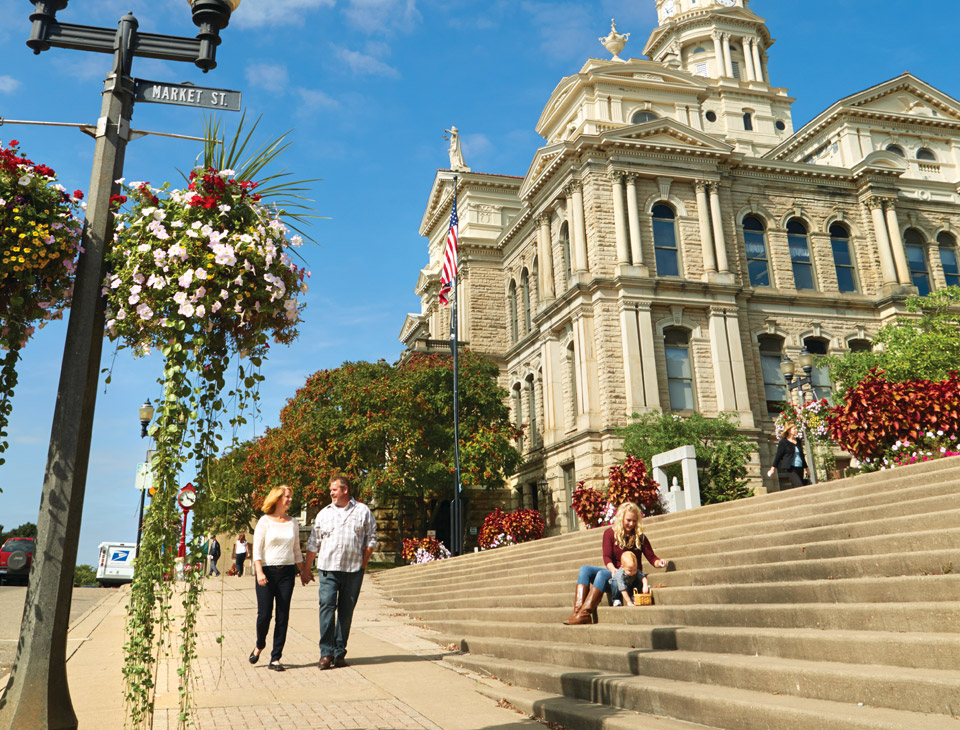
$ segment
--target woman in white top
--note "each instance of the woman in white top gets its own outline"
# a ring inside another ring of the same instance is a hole
[[[256,663],[266,644],[266,638],[275,602],[276,610],[273,644],[269,669],[276,671],[285,671],[280,661],[285,641],[291,600],[295,579],[304,567],[304,560],[301,552],[298,521],[287,513],[292,500],[292,490],[284,485],[271,490],[264,501],[263,506],[264,515],[259,520],[255,529],[253,543],[253,564],[257,581],[256,592],[258,606],[256,647],[249,656],[250,663]]]
[[[235,565],[236,575],[239,577],[243,575],[243,571],[244,563],[246,559],[248,550],[248,544],[246,541],[244,533],[240,533],[232,551],[232,556],[235,561]]]

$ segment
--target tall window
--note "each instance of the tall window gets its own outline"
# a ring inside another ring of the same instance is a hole
[[[916,159],[922,161],[931,161],[935,162],[937,158],[934,152],[926,148],[922,148],[918,150],[916,155]]]
[[[782,358],[782,338],[772,335],[762,335],[758,338],[764,386],[766,405],[768,413],[779,413],[782,409],[782,404],[788,401],[786,385],[780,365]]]
[[[853,339],[848,341],[848,346],[851,352],[870,352],[873,348],[871,340],[861,339]]]
[[[579,528],[579,520],[573,508],[573,497],[576,487],[576,476],[575,461],[561,466],[564,494],[566,499],[568,526],[571,530]]]
[[[751,112],[744,112],[743,117],[744,131],[753,131],[753,121]]]
[[[511,281],[509,286],[508,295],[508,300],[510,323],[511,341],[516,343],[519,337],[518,326],[518,314],[517,287],[515,281]]]
[[[631,123],[636,124],[651,121],[658,118],[656,114],[652,112],[643,110],[644,111],[638,111],[633,114],[631,118]]]
[[[806,226],[798,219],[791,219],[787,224],[788,243],[791,259],[795,285],[798,290],[815,289],[814,275]]]
[[[523,422],[523,416],[521,390],[520,384],[516,384],[513,389],[513,400],[514,412],[517,426],[522,428]],[[524,433],[521,429],[517,441],[519,452],[524,452]]]
[[[656,271],[659,276],[679,276],[679,257],[676,226],[676,214],[672,208],[662,203],[654,206],[652,210]]]
[[[919,291],[920,296],[925,296],[929,294],[930,290],[925,250],[926,244],[923,234],[916,229],[910,228],[904,233],[904,243],[912,281]]]
[[[746,253],[748,274],[751,286],[757,287],[764,286],[771,286],[764,224],[760,219],[749,214],[743,220],[742,224]]]
[[[937,237],[939,248],[941,263],[947,286],[960,286],[960,269],[958,269],[958,261],[957,246],[955,238],[949,232],[941,232]]]
[[[690,334],[688,330],[679,328],[664,329],[664,338],[670,406],[672,410],[694,410],[693,383],[690,350]]]
[[[578,402],[577,373],[575,350],[573,343],[570,343],[567,348],[566,355],[567,376],[568,384],[569,399],[567,411],[568,415],[568,423],[571,428],[576,427],[576,419],[579,411]]]
[[[528,271],[524,269],[521,275],[521,288],[523,299],[524,329],[525,334],[531,332],[531,305],[530,282]]]
[[[832,250],[839,292],[857,292],[858,288],[855,269],[850,244],[849,233],[845,227],[835,223],[829,229]]]
[[[899,145],[893,144],[889,144],[885,149],[899,156],[904,157],[906,156],[904,151]]]
[[[569,225],[565,221],[561,226],[559,234],[559,240],[563,262],[563,269],[565,273],[565,277],[566,286],[569,287],[572,274],[572,268],[570,242],[569,235]]]
[[[537,419],[536,396],[535,385],[532,373],[527,378],[525,382],[526,388],[529,430],[530,436],[530,444],[531,448],[536,447],[539,442]]]
[[[832,390],[832,386],[829,376],[828,367],[815,364],[811,373],[811,377],[814,394],[817,399],[830,398]],[[827,354],[827,341],[821,338],[812,337],[803,339],[804,345],[810,353],[816,356]]]

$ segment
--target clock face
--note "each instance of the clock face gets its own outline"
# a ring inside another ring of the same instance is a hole
[[[675,0],[667,0],[663,6],[663,11],[665,16],[670,17],[676,14],[676,9]]]
[[[184,489],[179,493],[178,500],[182,507],[192,507],[196,500],[196,491]]]

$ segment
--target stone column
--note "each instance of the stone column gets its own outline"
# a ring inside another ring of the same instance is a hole
[[[711,183],[709,187],[709,192],[713,234],[717,260],[717,267],[719,272],[728,272],[728,261],[722,222],[719,193],[719,183]]]
[[[612,179],[612,189],[616,243],[617,263],[623,265],[630,263],[630,258],[627,235],[627,224],[624,209],[624,194],[623,181],[624,173],[620,171],[613,171],[611,175]]]
[[[565,419],[563,393],[563,362],[561,346],[554,335],[548,333],[542,346],[544,370],[544,409],[545,415],[544,436],[544,444],[548,445],[560,439],[565,429]]]
[[[717,268],[708,199],[708,183],[704,181],[697,181],[695,185],[702,251],[705,273],[716,272]]]
[[[711,307],[709,311],[709,333],[711,345],[711,355],[714,371],[714,381],[716,386],[717,408],[720,412],[737,412],[736,396],[725,324],[725,314],[723,309]]]
[[[754,39],[744,36],[741,40],[743,50],[745,70],[747,76],[747,80],[752,82],[757,80],[756,73],[754,69],[754,65],[752,53],[752,48],[754,41]]]
[[[763,83],[767,80],[764,72],[760,54],[760,44],[759,39],[755,39],[754,43],[751,46],[752,57],[755,68],[755,73],[758,81]]]
[[[715,57],[717,72],[717,77],[724,77],[724,65],[721,38],[720,33],[716,32],[712,35],[714,44]]]
[[[567,226],[568,247],[569,251],[571,276],[567,277],[566,288],[570,288],[570,283],[569,279],[578,271],[579,267],[577,259],[576,232],[575,231],[576,225],[573,210],[573,185],[569,184],[563,187],[563,191],[565,198],[565,215]]]
[[[887,226],[898,280],[900,284],[912,285],[912,280],[903,242],[899,229],[899,224],[894,200],[887,200],[884,204]]]
[[[573,185],[572,197],[575,234],[575,244],[577,253],[576,257],[577,263],[577,272],[581,271],[585,272],[589,270],[583,201],[583,196],[582,183],[577,180]]]
[[[656,364],[654,358],[652,321],[649,301],[635,304],[620,302],[620,315],[625,377],[626,403],[626,414],[660,409]]]
[[[627,178],[627,209],[629,225],[629,235],[630,243],[631,261],[634,266],[639,266],[643,264],[640,230],[639,215],[639,206],[636,185],[636,175],[629,175]]]
[[[640,344],[640,349],[644,382],[644,397],[647,408],[656,410],[660,410],[660,399],[657,364],[655,359],[654,334],[651,306],[651,302],[642,302],[637,304],[637,321]]]
[[[732,58],[730,46],[730,38],[729,34],[725,33],[722,36],[722,44],[724,64],[725,71],[728,78],[733,78],[734,76],[732,64]]]
[[[883,202],[881,198],[875,197],[869,197],[866,202],[871,214],[876,236],[881,268],[882,279],[884,284],[898,284],[897,274],[883,212]]]
[[[536,222],[539,227],[539,238],[542,246],[540,254],[540,273],[542,296],[542,301],[546,302],[555,298],[555,285],[553,255],[552,238],[549,215],[543,214],[537,218]]]

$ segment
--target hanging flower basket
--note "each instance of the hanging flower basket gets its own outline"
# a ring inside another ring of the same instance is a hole
[[[60,319],[71,298],[82,226],[79,219],[82,193],[76,190],[71,196],[56,181],[55,171],[45,165],[35,163],[21,155],[18,141],[12,140],[6,148],[0,147],[0,350],[4,353],[0,359],[0,456],[7,449],[6,428],[12,408],[12,395],[17,382],[16,369],[19,353],[37,329],[54,319]]]

